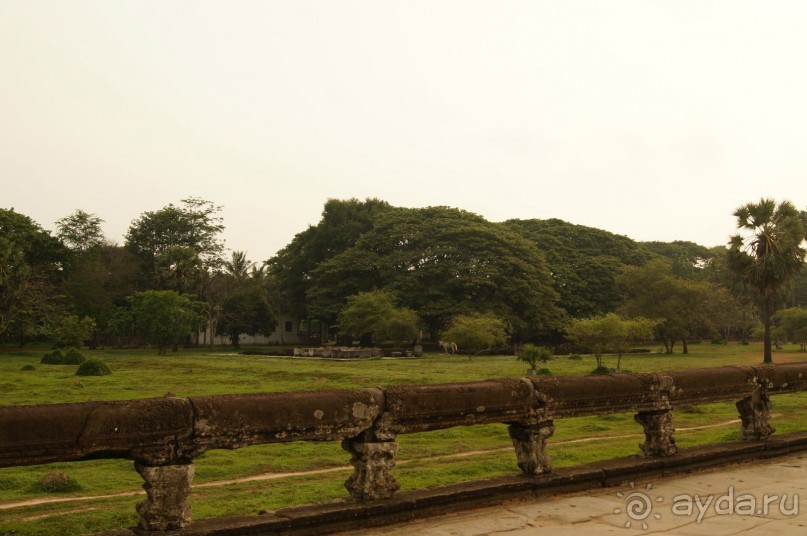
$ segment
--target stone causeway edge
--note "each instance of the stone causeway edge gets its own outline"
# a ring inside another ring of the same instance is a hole
[[[551,473],[536,475],[518,474],[401,492],[389,499],[373,501],[343,499],[321,504],[299,506],[255,515],[232,516],[198,520],[185,529],[159,532],[136,529],[121,529],[99,533],[94,536],[137,536],[145,534],[171,536],[220,536],[267,535],[312,536],[393,524],[451,512],[498,505],[513,500],[534,498],[620,485],[625,482],[637,479],[695,472],[728,465],[767,459],[807,450],[807,432],[797,432],[760,441],[736,441],[682,449],[676,456],[662,457],[632,456],[559,469]]]

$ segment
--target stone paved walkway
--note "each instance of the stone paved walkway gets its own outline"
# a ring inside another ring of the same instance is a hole
[[[364,531],[367,536],[534,536],[663,534],[687,536],[694,535],[722,536],[739,535],[759,536],[790,535],[807,535],[807,452],[769,461],[740,465],[688,475],[625,484],[621,486],[593,490],[585,494],[567,495],[533,501],[512,502],[501,506],[443,515],[402,524]]]

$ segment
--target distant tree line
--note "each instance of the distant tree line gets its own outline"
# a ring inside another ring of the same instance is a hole
[[[133,221],[121,246],[104,238],[101,219],[80,209],[57,221],[53,235],[28,217],[9,209],[0,209],[0,339],[18,343],[46,339],[62,344],[155,344],[161,353],[185,345],[212,344],[216,334],[225,334],[236,347],[241,334],[270,334],[282,316],[309,321],[320,340],[353,339],[368,344],[450,336],[467,340],[469,354],[507,343],[567,344],[589,351],[621,352],[626,344],[651,337],[671,354],[679,342],[683,353],[694,339],[749,341],[758,328],[766,342],[806,339],[796,314],[776,311],[807,305],[807,277],[801,270],[804,263],[805,214],[788,203],[762,199],[736,210],[738,234],[727,245],[709,248],[690,242],[637,242],[627,237],[555,219],[490,222],[473,213],[450,207],[401,208],[377,199],[328,200],[319,222],[296,235],[280,252],[259,264],[248,259],[245,251],[226,251],[220,207],[209,201],[192,197],[154,211],[145,212]],[[586,330],[597,324],[604,339],[595,341]]]

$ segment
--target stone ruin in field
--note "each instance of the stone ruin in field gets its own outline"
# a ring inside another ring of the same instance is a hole
[[[294,348],[294,357],[317,357],[339,359],[349,359],[364,358],[383,357],[383,352],[381,348],[369,348],[337,346],[338,347],[301,348]]]

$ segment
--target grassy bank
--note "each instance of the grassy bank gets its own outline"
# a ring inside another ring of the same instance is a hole
[[[100,350],[84,353],[107,361],[114,374],[101,377],[75,377],[75,366],[38,364],[45,349],[0,349],[0,405],[133,399],[160,396],[170,392],[178,396],[335,389],[406,383],[437,383],[523,376],[526,367],[511,356],[464,357],[434,354],[418,360],[384,360],[341,362],[236,355],[224,350],[187,350],[161,358],[148,350],[126,351]],[[337,443],[299,443],[255,446],[234,451],[210,451],[197,460],[192,501],[195,518],[244,513],[346,497],[342,484],[350,473],[349,456]],[[0,505],[27,500],[85,498],[74,502],[57,502],[0,510],[0,534],[80,534],[135,524],[137,496],[102,497],[139,492],[141,481],[127,460],[100,460],[0,469]],[[404,490],[517,472],[512,446],[504,425],[488,425],[401,436],[398,465],[394,471]],[[557,420],[557,432],[550,442],[550,451],[557,467],[637,454],[642,435],[631,414]],[[698,344],[690,346],[690,354],[633,354],[623,357],[622,368],[637,372],[760,363],[760,346]],[[737,411],[731,403],[677,409],[675,414],[676,442],[682,447],[738,438]],[[776,396],[774,410],[777,433],[807,429],[806,394]],[[583,375],[594,369],[594,357],[584,355],[581,361],[558,356],[547,364],[555,375]],[[81,488],[67,493],[44,493],[36,484],[51,471],[63,471],[76,481]],[[778,362],[807,360],[794,346],[773,357]],[[223,482],[269,474],[273,477],[227,484]],[[606,355],[606,365],[614,366],[617,358]],[[21,370],[31,364],[36,370]]]

